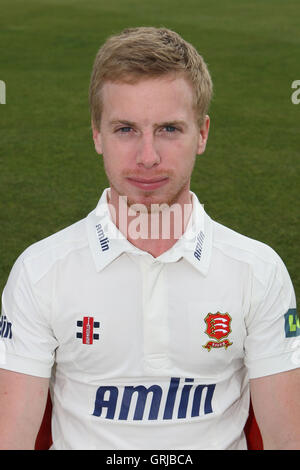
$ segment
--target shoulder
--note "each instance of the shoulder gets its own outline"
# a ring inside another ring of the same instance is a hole
[[[213,244],[229,256],[235,257],[261,259],[266,262],[271,262],[275,263],[278,256],[276,252],[268,245],[260,241],[237,232],[217,222],[213,221],[214,230],[213,231]]]
[[[79,221],[31,245],[23,251],[16,261],[9,276],[17,276],[20,272],[25,270],[32,283],[36,282],[44,276],[56,263],[74,253],[87,247],[88,245],[88,239],[86,231],[86,218]]]
[[[213,249],[221,254],[221,256],[231,259],[231,260],[245,264],[251,269],[252,273],[258,280],[264,284],[273,276],[277,273],[286,269],[282,260],[276,251],[267,244],[239,233],[217,222],[213,221]]]

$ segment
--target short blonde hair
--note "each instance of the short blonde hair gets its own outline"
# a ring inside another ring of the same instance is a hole
[[[195,110],[198,124],[201,128],[208,110],[212,94],[212,81],[207,67],[202,57],[192,45],[184,40],[178,33],[166,28],[142,27],[124,29],[120,34],[109,37],[99,50],[94,61],[89,90],[89,100],[92,124],[100,131],[100,126],[102,109],[101,92],[103,84],[107,81],[129,83],[135,83],[144,78],[158,77],[172,73],[182,73],[190,82],[194,90],[195,98]]]

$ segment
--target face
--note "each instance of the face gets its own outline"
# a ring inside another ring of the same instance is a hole
[[[111,188],[111,203],[116,205],[118,196],[127,196],[127,205],[142,204],[149,210],[152,204],[190,204],[190,181],[196,155],[204,153],[209,129],[209,119],[207,115],[201,130],[198,125],[193,105],[193,91],[189,82],[184,77],[166,77],[143,79],[134,84],[107,82],[103,85],[102,94],[103,105],[100,130],[92,129],[96,152],[103,155],[105,169]]]

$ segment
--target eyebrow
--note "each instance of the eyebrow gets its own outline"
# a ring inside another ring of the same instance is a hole
[[[167,121],[159,123],[155,123],[154,125],[155,127],[174,126],[181,126],[185,128],[187,127],[187,125],[185,121],[177,120],[169,120],[171,121]],[[120,124],[132,127],[136,127],[137,125],[137,123],[131,121],[115,119],[111,121],[110,120],[109,125],[112,126],[118,124]]]

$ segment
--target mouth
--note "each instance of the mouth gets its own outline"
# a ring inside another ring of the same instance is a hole
[[[127,180],[128,180],[130,184],[143,190],[149,191],[157,189],[161,187],[168,182],[168,177],[154,178],[153,179],[135,178],[128,177]]]

